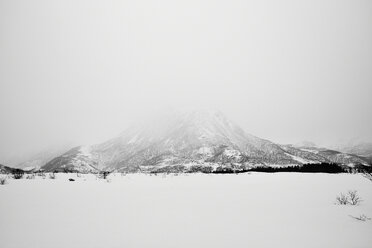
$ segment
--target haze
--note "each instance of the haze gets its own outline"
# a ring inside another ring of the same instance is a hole
[[[333,144],[354,139],[372,141],[372,113],[372,2],[356,0],[320,1],[232,1],[192,0],[183,1],[159,0],[114,1],[48,0],[0,0],[0,162],[15,154],[24,154],[63,144],[87,144],[99,142],[118,134],[137,119],[163,109],[211,107],[219,109],[251,134],[280,143],[294,143],[307,140],[320,144]]]

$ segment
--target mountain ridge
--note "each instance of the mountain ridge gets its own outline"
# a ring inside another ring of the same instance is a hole
[[[304,164],[333,162],[352,166],[358,164],[368,165],[367,161],[360,157],[329,150],[316,148],[311,149],[299,148],[289,145],[279,145],[268,140],[257,137],[248,133],[231,121],[220,111],[211,112],[205,111],[194,111],[183,114],[177,114],[170,117],[157,119],[142,125],[137,125],[127,129],[118,136],[97,145],[76,147],[46,163],[42,168],[47,171],[54,171],[73,170],[85,172],[91,172],[104,170],[124,172],[137,171],[152,171],[164,167],[170,167],[179,166],[187,168],[191,166],[209,166],[213,168],[220,166],[232,166],[244,169],[259,166],[283,167],[288,166],[300,166]]]

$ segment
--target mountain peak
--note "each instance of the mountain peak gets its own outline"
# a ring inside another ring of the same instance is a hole
[[[309,151],[291,146],[282,146],[246,133],[243,129],[231,121],[221,112],[221,111],[200,109],[184,112],[172,112],[156,115],[152,119],[130,128],[125,131],[118,137],[109,140],[103,143],[88,147],[80,147],[73,149],[48,163],[44,168],[75,168],[83,171],[98,170],[102,169],[124,171],[155,171],[165,167],[176,167],[187,168],[194,165],[214,167],[221,166],[237,166],[243,168],[247,168],[258,165],[269,166],[286,166],[301,165],[305,163],[329,162],[333,159],[337,161],[357,163],[363,161],[357,158],[340,157],[338,154],[314,150]]]

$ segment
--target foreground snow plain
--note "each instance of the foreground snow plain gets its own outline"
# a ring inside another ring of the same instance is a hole
[[[170,247],[235,247],[372,247],[372,220],[360,221],[353,218],[363,214],[372,218],[372,182],[360,175],[342,174],[250,173],[235,175],[216,175],[202,174],[155,176],[136,174],[123,176],[119,174],[110,175],[108,180],[98,179],[94,175],[56,174],[56,179],[43,178],[13,180],[9,179],[7,185],[0,185],[0,247],[32,248],[77,247],[100,247],[104,248],[117,247]],[[359,206],[341,206],[335,204],[336,195],[349,190],[357,190],[363,201]],[[71,182],[67,179],[72,177],[77,181]]]

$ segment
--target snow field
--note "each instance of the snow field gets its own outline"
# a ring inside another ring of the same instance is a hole
[[[109,175],[108,180],[97,179],[95,175],[56,174],[56,179],[42,179],[37,176],[34,180],[22,179],[18,180],[8,179],[7,185],[0,185],[0,247],[32,248],[69,247],[136,247],[283,247],[372,247],[372,220],[359,221],[351,217],[363,214],[372,218],[372,182],[361,176],[349,174],[246,173],[236,175],[182,174],[175,176],[133,174],[124,176],[117,174]],[[341,206],[335,204],[336,195],[349,190],[357,190],[363,201],[359,206]],[[74,177],[73,183],[67,180]]]

